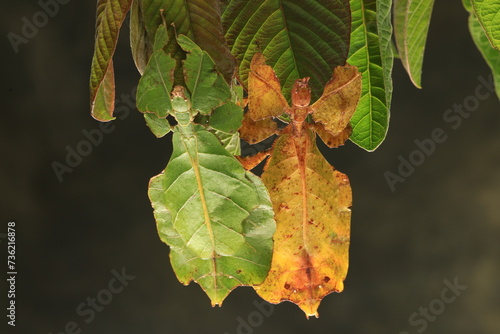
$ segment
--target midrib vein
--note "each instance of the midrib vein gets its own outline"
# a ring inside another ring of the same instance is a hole
[[[200,199],[207,229],[208,230],[212,246],[212,274],[214,287],[215,291],[217,288],[216,273],[215,250],[215,240],[211,223],[210,215],[208,209],[203,186],[199,167],[198,154],[198,140],[197,136],[193,133],[194,145],[194,153],[188,148],[189,144],[185,141],[190,139],[184,138],[183,142],[188,153],[193,170],[194,170],[197,183],[198,191],[200,195]]]
[[[308,216],[307,201],[307,184],[305,167],[306,163],[306,155],[303,149],[305,148],[300,139],[294,139],[294,142],[298,160],[298,165],[300,173],[301,180],[302,186],[302,228],[303,242],[307,252],[308,237],[307,239],[307,220]],[[303,132],[300,137],[304,136]]]

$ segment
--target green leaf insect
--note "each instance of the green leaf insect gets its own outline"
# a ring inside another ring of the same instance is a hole
[[[167,60],[170,56],[156,47],[140,81],[137,94],[138,108],[152,119],[165,119],[166,114],[173,116],[177,122],[173,130],[173,152],[166,168],[162,173],[152,178],[149,185],[149,196],[153,207],[160,239],[171,247],[170,258],[172,266],[179,281],[186,285],[193,281],[199,284],[210,298],[213,306],[221,305],[226,296],[237,286],[260,284],[265,278],[270,267],[275,226],[274,216],[268,192],[260,179],[244,169],[214,133],[219,132],[227,134],[235,133],[241,124],[242,108],[231,101],[231,91],[208,54],[184,36],[178,36],[178,43],[188,54],[183,64],[186,86],[175,86],[171,91],[175,63]],[[194,120],[200,117],[208,117],[207,125],[196,124]],[[161,26],[156,34],[164,34],[165,26]]]

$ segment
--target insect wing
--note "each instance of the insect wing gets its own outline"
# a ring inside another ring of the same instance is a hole
[[[345,129],[354,113],[361,94],[361,76],[356,67],[348,64],[344,66],[339,66],[335,68],[331,79],[326,85],[322,96],[312,106],[313,112],[313,117],[316,122],[320,122],[324,125],[325,129],[333,135],[337,135]]]
[[[265,64],[265,58],[261,53],[256,53],[253,58],[250,65],[250,70],[248,82],[248,89],[249,93],[248,104],[249,109],[248,116],[255,121],[270,117],[277,117],[283,113],[288,104],[284,96],[282,95],[280,83],[272,67]]]

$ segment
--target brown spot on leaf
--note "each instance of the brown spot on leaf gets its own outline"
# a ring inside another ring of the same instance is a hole
[[[281,203],[280,206],[280,210],[287,209],[289,209],[289,206],[285,203]]]

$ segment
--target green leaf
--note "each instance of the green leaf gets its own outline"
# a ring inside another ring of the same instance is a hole
[[[244,90],[243,88],[236,77],[231,80],[230,89],[232,94],[231,101],[236,104],[243,107],[245,106],[244,95]]]
[[[392,0],[351,0],[352,22],[351,42],[348,63],[357,67],[362,74],[362,94],[355,113],[351,119],[351,124],[354,129],[350,139],[359,146],[369,151],[375,150],[385,138],[388,128],[390,109],[390,104],[392,96],[392,80],[391,76],[393,64],[393,57],[391,39],[392,34],[391,11]]]
[[[149,188],[149,195],[153,206],[160,238],[171,247],[170,259],[178,280],[187,285],[192,280],[200,284],[211,300],[213,305],[220,305],[229,292],[237,286],[259,284],[264,280],[269,269],[272,255],[272,236],[275,230],[275,224],[269,196],[260,179],[245,171],[239,162],[223,148],[216,137],[202,126],[189,124],[185,127],[179,124],[176,128],[173,138],[174,151],[165,171],[151,180]]]
[[[472,0],[472,5],[474,9],[476,16],[488,39],[492,47],[500,51],[500,2],[497,0]]]
[[[221,17],[219,1],[215,0],[139,0],[147,32],[150,37],[151,42],[158,26],[163,22],[159,11],[163,9],[163,15],[167,26],[174,24],[178,34],[183,34],[187,36],[191,39],[204,50],[208,52],[228,82],[232,76],[234,71],[235,61],[230,52],[224,37],[221,22]]]
[[[177,41],[183,50],[187,52],[186,60],[183,63],[184,75],[187,87],[191,93],[192,108],[203,114],[210,114],[213,109],[228,101],[231,97],[231,92],[229,86],[226,82],[223,77],[217,69],[214,62],[208,53],[202,49],[185,35],[179,35]]]
[[[394,31],[400,58],[412,82],[417,88],[421,88],[421,76],[425,45],[427,37],[434,0],[394,0]]]
[[[219,140],[223,147],[232,155],[237,156],[241,155],[241,143],[239,133],[240,132],[232,133],[225,132],[210,128],[208,130],[214,134]]]
[[[109,121],[115,119],[113,116],[115,95],[115,88],[113,66],[112,58],[115,50],[120,29],[124,19],[131,5],[132,0],[98,0],[97,4],[96,23],[96,32],[94,52],[91,68],[90,87],[90,93],[91,115],[96,119],[102,121]]]
[[[173,85],[173,73],[176,63],[172,57],[164,52],[162,48],[168,43],[168,33],[165,25],[160,25],[155,36],[154,51],[142,76],[139,83],[136,95],[137,107],[142,113],[154,113],[159,117],[165,118],[172,109],[170,95]]]
[[[232,102],[229,102],[215,109],[212,113],[209,120],[209,126],[227,151],[234,155],[241,155],[240,138],[238,130],[241,127],[243,119],[243,109]]]
[[[164,136],[170,132],[171,128],[170,124],[166,118],[161,118],[156,115],[157,114],[149,113],[145,113],[144,116],[147,125],[153,133],[157,138],[160,138]]]
[[[243,118],[243,109],[232,102],[228,102],[214,110],[209,120],[210,127],[224,132],[231,133],[236,133],[241,126]]]
[[[133,1],[132,6],[130,10],[130,42],[132,54],[135,64],[138,70],[141,75],[143,74],[148,61],[151,55],[152,51],[150,45],[148,42],[148,37],[142,13],[142,9],[140,7],[140,1]]]
[[[471,0],[462,0],[463,5],[468,12],[471,13],[473,12],[473,8],[471,2]]]
[[[296,79],[307,76],[311,77],[310,83],[313,98],[318,98],[322,93],[324,87],[330,78],[334,67],[345,64],[349,47],[350,28],[351,18],[348,0],[230,0],[222,17],[227,40],[230,46],[232,54],[236,57],[239,67],[239,76],[246,87],[250,61],[256,52],[262,52],[275,71],[282,85],[284,95],[288,97],[292,84]]]
[[[177,40],[178,44],[187,52],[186,59],[181,63],[182,67],[178,72],[184,74],[185,82],[190,94],[190,108],[204,115],[210,115],[216,107],[218,110],[212,123],[225,147],[235,154],[239,153],[239,137],[234,134],[241,124],[243,109],[231,102],[232,92],[207,52],[202,50],[186,36],[180,35]],[[155,113],[157,118],[163,119],[159,121],[152,116],[145,117],[148,125],[156,136],[162,136],[166,133],[168,121],[164,119],[173,108],[171,98],[171,93],[174,83],[173,74],[176,67],[176,61],[163,50],[169,42],[169,33],[164,25],[160,25],[155,35],[154,52],[139,83],[137,91],[137,106],[140,111],[146,113]]]
[[[488,65],[491,68],[493,77],[495,83],[495,87],[496,93],[500,100],[500,52],[497,50],[492,48],[484,30],[483,29],[474,12],[470,3],[470,0],[463,0],[464,6],[470,13],[469,20],[469,29],[474,42]]]

